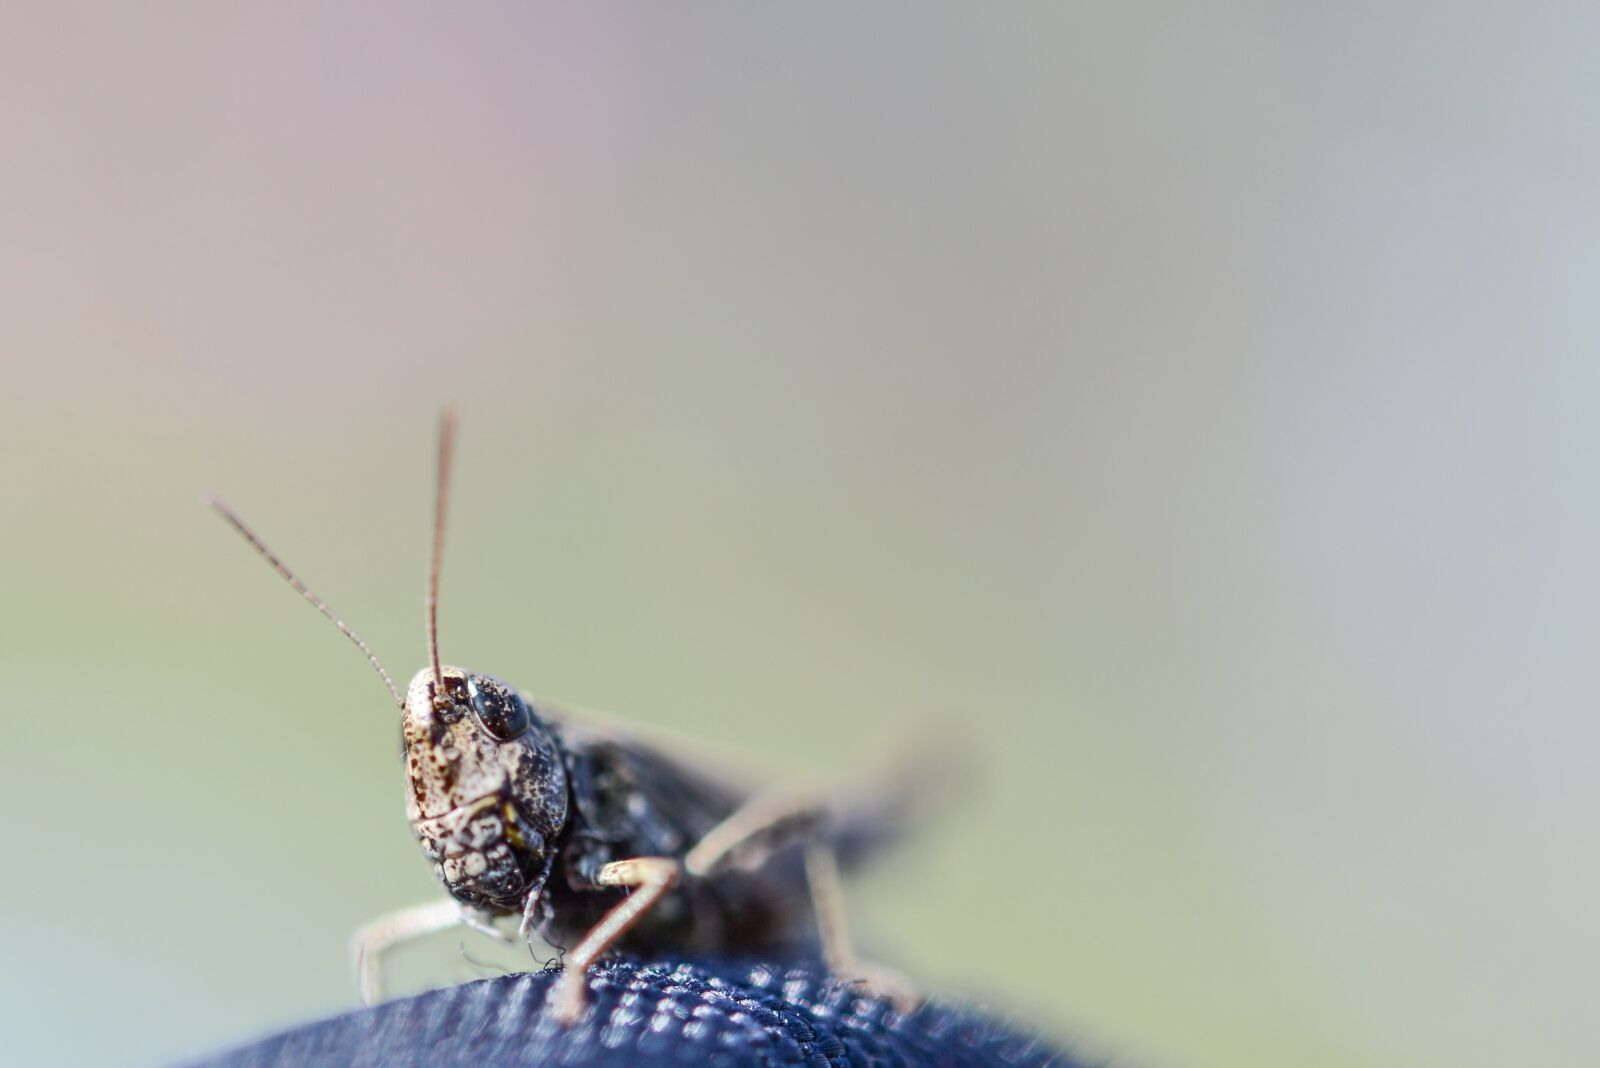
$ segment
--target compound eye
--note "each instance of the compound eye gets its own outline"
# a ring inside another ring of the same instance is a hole
[[[523,734],[529,728],[529,715],[527,707],[520,697],[510,690],[491,681],[469,678],[467,686],[470,705],[476,718],[487,733],[498,741],[509,741]]]

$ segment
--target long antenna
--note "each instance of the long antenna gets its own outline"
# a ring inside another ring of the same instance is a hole
[[[214,497],[207,497],[208,505],[226,520],[283,578],[360,649],[382,679],[398,707],[404,709],[405,703],[388,672],[362,638],[350,627],[315,593],[300,580],[262,540],[222,501]]]
[[[451,460],[455,428],[455,415],[452,407],[446,406],[441,413],[439,426],[435,509],[432,558],[426,601],[427,615],[427,637],[433,681],[433,697],[435,704],[441,703],[442,675],[438,636],[438,595],[446,519]]]

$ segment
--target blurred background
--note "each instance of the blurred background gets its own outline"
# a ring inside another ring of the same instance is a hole
[[[1600,234],[1597,19],[1591,8],[1395,5],[803,5],[64,4],[12,3],[0,19],[0,543],[7,565],[0,625],[6,859],[0,863],[0,1061],[156,1065],[354,1005],[345,938],[362,921],[437,893],[403,818],[395,713],[361,658],[201,506],[203,492],[224,494],[405,678],[421,666],[433,419],[453,399],[463,420],[441,619],[445,660],[694,736],[753,778],[851,774],[923,730],[978,752],[982,782],[855,886],[851,907],[863,942],[937,992],[982,1000],[1129,1063],[1201,1067],[1594,1064],[1600,626]],[[447,934],[398,958],[403,989],[518,967],[479,936]]]

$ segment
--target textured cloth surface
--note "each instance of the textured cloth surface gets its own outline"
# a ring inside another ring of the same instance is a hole
[[[827,977],[816,966],[661,962],[646,964],[618,961],[595,966],[589,980],[591,1010],[572,1028],[562,1028],[542,1010],[555,973],[510,975],[440,990],[304,1026],[198,1063],[195,1068],[321,1068],[341,1065],[362,1068],[545,1066],[703,1065],[745,1068],[909,1068],[1003,1066],[1010,1068],[1082,1068],[1083,1063],[1031,1032],[967,1009],[932,1001],[909,1015]]]

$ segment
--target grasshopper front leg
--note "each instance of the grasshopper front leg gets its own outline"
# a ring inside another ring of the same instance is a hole
[[[558,1021],[567,1026],[575,1022],[583,1012],[588,968],[597,960],[672,888],[683,870],[678,860],[664,857],[640,857],[605,864],[594,879],[598,886],[631,888],[629,896],[609,911],[585,936],[568,956],[563,973],[552,987],[546,1005]]]

